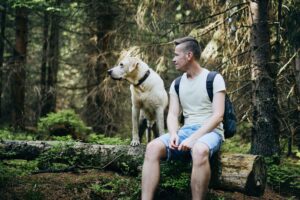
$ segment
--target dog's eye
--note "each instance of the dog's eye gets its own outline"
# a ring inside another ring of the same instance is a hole
[[[123,63],[120,63],[120,66],[123,67],[124,67]]]

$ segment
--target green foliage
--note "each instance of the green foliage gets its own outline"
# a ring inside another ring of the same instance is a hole
[[[292,193],[296,194],[296,193],[300,195],[300,160],[295,161],[294,159],[286,158],[282,160],[280,164],[277,164],[274,158],[266,158],[267,172],[268,175],[267,180],[268,184],[272,186],[274,189],[279,191],[284,189],[288,189]]]
[[[36,188],[34,187],[32,188],[24,194],[24,199],[29,200],[44,200],[45,198],[44,194],[40,191],[36,190]]]
[[[30,174],[33,171],[37,169],[37,163],[36,161],[16,160],[3,160],[1,161],[0,162],[0,188],[5,186],[9,181],[14,179],[14,177],[18,176],[22,176]]]
[[[221,149],[223,153],[224,152],[239,153],[241,153],[248,154],[250,147],[250,143],[245,142],[241,137],[240,135],[235,135],[233,138],[227,139],[226,140],[223,144]]]
[[[72,130],[73,128],[75,132],[74,134],[78,134],[80,136],[84,136],[91,132],[90,128],[88,128],[80,118],[73,110],[68,109],[66,110],[62,110],[56,113],[50,113],[45,117],[41,118],[38,124],[38,128],[39,132],[50,135],[50,131],[53,127],[61,125],[69,126]],[[71,134],[73,133],[61,133],[61,135],[64,135]]]
[[[140,194],[140,181],[141,180],[124,178],[120,176],[113,179],[102,179],[100,184],[93,184],[90,186],[94,197],[99,199],[104,199],[109,196],[111,197],[113,195],[115,200],[116,199],[129,200],[134,200],[139,198]]]
[[[244,139],[242,140],[245,142],[250,142],[252,129],[253,125],[251,122],[245,121],[241,121],[243,122],[239,122],[237,126],[237,132],[240,137]]]
[[[94,134],[90,134],[87,139],[87,142],[92,143],[99,144],[118,145],[129,145],[130,143],[130,139],[122,139],[119,137],[105,137],[105,136],[101,134],[101,135],[93,133]]]
[[[226,139],[224,143],[222,145],[222,152],[238,153],[242,153],[246,154],[249,153],[250,147],[251,143],[250,145],[249,139],[250,140],[252,124],[248,122],[240,122],[238,125],[237,130],[237,134],[233,137],[229,139]]]
[[[169,161],[171,162],[166,162],[161,164],[161,183],[162,189],[171,189],[180,191],[184,191],[189,190],[190,186],[191,163],[192,162],[188,161],[184,162],[182,161]]]
[[[0,138],[3,140],[34,140],[36,139],[36,135],[31,134],[26,132],[18,131],[13,131],[8,128],[4,128],[0,129]]]
[[[64,142],[62,141],[66,142],[70,142],[74,141],[74,140],[71,135],[68,135],[64,136],[53,136],[52,139],[56,141],[61,141]]]
[[[14,175],[13,173],[9,173],[9,169],[2,163],[4,162],[0,162],[0,188],[4,187],[7,183]]]
[[[49,1],[41,0],[7,0],[7,4],[11,5],[12,8],[26,8],[30,10],[45,10],[49,12],[60,12],[62,11],[61,7],[60,7],[56,5],[57,3],[53,0]]]
[[[74,143],[70,142],[66,143],[59,143],[49,150],[39,156],[37,160],[38,164],[37,163],[38,168],[42,170],[45,169],[50,169],[54,170],[59,169],[63,169],[67,167],[68,166],[73,166],[79,164],[81,159],[80,155],[81,151],[76,151],[72,148],[70,148],[74,146]]]

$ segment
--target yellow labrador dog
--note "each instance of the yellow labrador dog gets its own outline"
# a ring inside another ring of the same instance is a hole
[[[157,126],[159,135],[164,134],[164,111],[168,103],[168,98],[167,93],[164,87],[164,83],[160,76],[145,63],[141,60],[135,57],[125,57],[119,64],[108,71],[108,73],[112,79],[117,80],[127,80],[130,84],[131,95],[132,105],[132,138],[131,145],[136,146],[140,144],[141,137],[140,139],[139,125],[143,123],[144,119],[147,119],[147,128],[148,126],[146,137],[148,143],[151,139],[149,127],[152,127],[155,122]]]

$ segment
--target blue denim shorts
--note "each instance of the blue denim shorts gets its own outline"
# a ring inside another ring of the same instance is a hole
[[[168,133],[159,137],[160,140],[165,144],[167,151],[167,160],[179,160],[190,160],[191,158],[191,151],[182,151],[170,149],[169,146],[170,134]],[[216,152],[220,149],[223,140],[221,135],[215,132],[211,132],[204,135],[196,141],[199,142],[205,143],[209,148],[210,153],[210,157]],[[183,141],[189,137],[198,130],[201,126],[199,125],[185,125],[178,130],[179,142],[179,144]]]

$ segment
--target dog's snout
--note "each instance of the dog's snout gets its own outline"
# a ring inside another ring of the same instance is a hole
[[[112,69],[111,69],[106,72],[110,75],[112,74]]]

